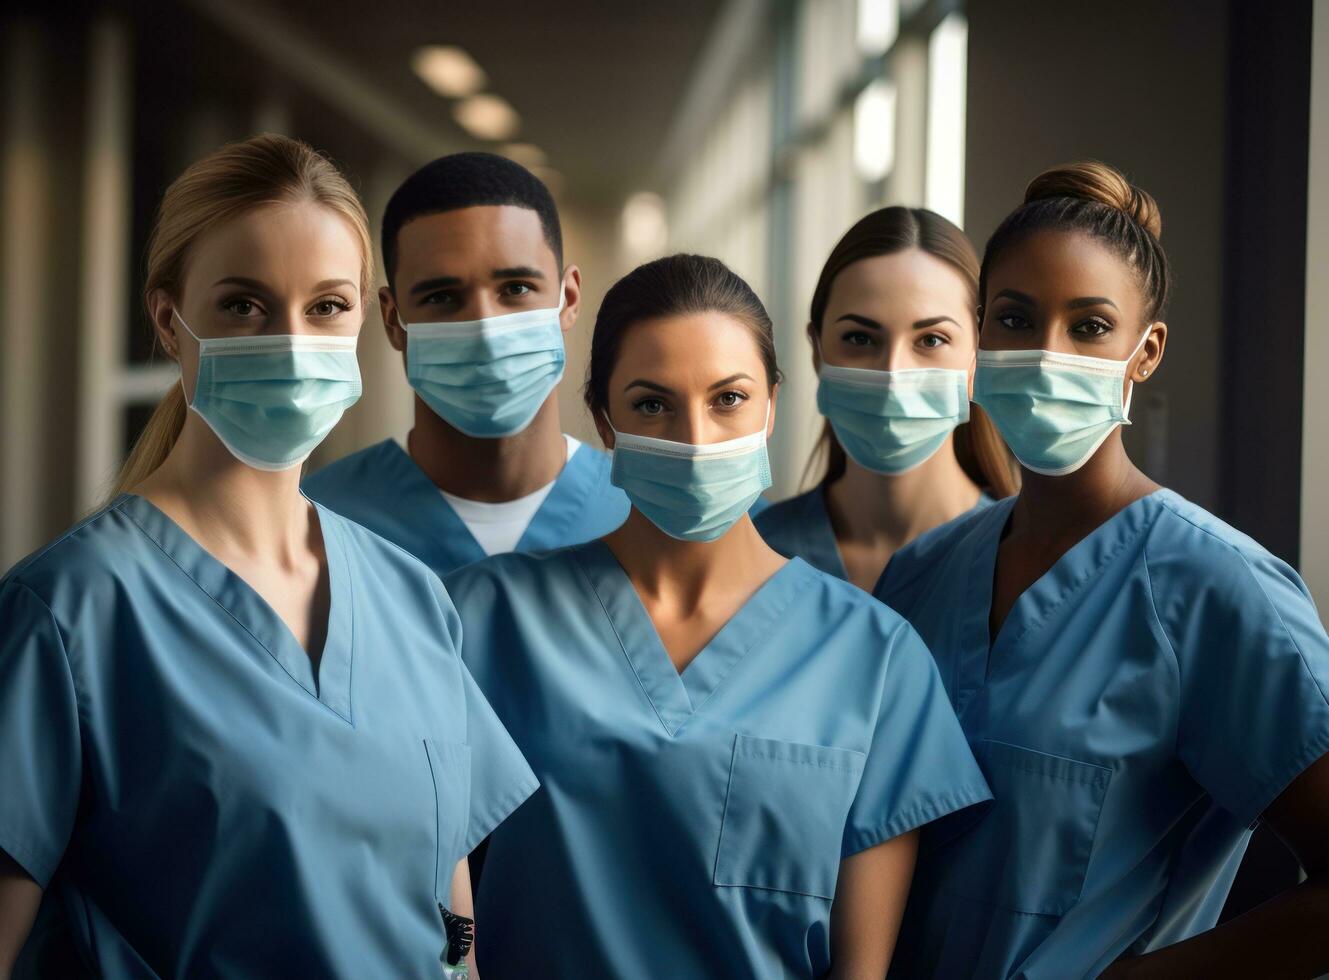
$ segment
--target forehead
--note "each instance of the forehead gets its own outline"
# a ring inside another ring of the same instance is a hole
[[[763,362],[757,339],[750,327],[735,317],[714,310],[642,320],[628,327],[621,341],[614,370],[659,376],[669,372],[687,372],[695,370],[710,375],[717,364],[726,375],[743,371],[760,378],[764,372]]]
[[[414,218],[401,227],[397,237],[397,275],[414,279],[419,277],[486,275],[493,269],[526,266],[537,268],[552,276],[557,275],[556,258],[546,239],[539,215],[532,209],[509,205],[468,207]]]
[[[317,202],[270,205],[254,209],[206,232],[191,247],[185,275],[212,278],[227,276],[251,278],[276,286],[287,284],[297,288],[309,281],[344,278],[359,284],[363,259],[360,240],[344,216]]]
[[[861,259],[848,265],[834,279],[827,303],[828,312],[860,304],[912,306],[944,304],[948,306],[959,304],[968,310],[973,303],[972,289],[967,279],[951,264],[918,248],[910,248],[898,252]]]
[[[1087,234],[1050,231],[1039,231],[1018,239],[1000,253],[989,272],[986,286],[990,298],[1004,287],[1028,294],[1043,303],[1055,306],[1064,300],[1087,296],[1101,296],[1112,300],[1122,310],[1140,308],[1143,303],[1138,274],[1128,261],[1108,245]]]

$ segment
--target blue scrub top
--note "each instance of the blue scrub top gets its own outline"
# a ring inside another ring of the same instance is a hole
[[[303,491],[313,499],[381,535],[427,564],[440,577],[487,556],[484,550],[435,485],[396,440],[389,439],[329,464],[303,480]],[[583,443],[567,462],[514,550],[521,552],[547,550],[594,539],[619,528],[631,507],[623,492],[609,483],[610,456]]]
[[[460,660],[457,614],[435,575],[394,546],[323,508],[318,509],[332,590],[327,637],[317,672],[285,624],[260,596],[143,497],[125,495],[7,573],[0,587],[0,847],[46,890],[45,903],[61,903],[79,953],[98,976],[406,977],[436,975],[445,940],[436,901],[447,904],[453,867],[536,788],[534,777]]]
[[[857,589],[792,560],[766,582],[679,675],[624,570],[602,541],[545,554],[499,556],[451,575],[447,583],[462,618],[467,664],[541,779],[542,788],[492,836],[477,900],[479,972],[488,980],[570,975],[650,980],[666,977],[821,977],[830,965],[829,915],[841,859],[989,797],[925,647],[898,616]]]
[[[822,483],[806,492],[769,506],[753,517],[756,527],[771,548],[786,557],[799,557],[821,571],[847,582],[848,578],[825,502],[826,484]],[[983,492],[974,510],[991,506],[993,499]]]
[[[1015,501],[1007,500],[923,536],[894,557],[876,594],[907,617],[926,641],[997,801],[989,813],[967,826],[957,820],[920,860],[892,976],[1065,978],[1095,976],[1125,950],[1143,954],[1214,926],[1255,821],[1294,778],[1329,749],[1329,642],[1301,578],[1257,543],[1170,491],[1162,490],[1129,505],[1077,544],[1017,601],[991,644],[988,625],[996,550]]]

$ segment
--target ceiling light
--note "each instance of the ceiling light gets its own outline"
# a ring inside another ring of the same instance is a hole
[[[464,49],[455,46],[429,45],[417,49],[412,56],[411,65],[418,76],[439,95],[450,98],[463,98],[479,91],[487,82],[486,74]]]
[[[516,111],[505,99],[493,94],[480,94],[471,96],[455,106],[453,110],[454,119],[474,138],[484,140],[506,140],[515,135],[520,125],[520,118]]]
[[[627,201],[621,214],[621,229],[624,246],[634,262],[657,256],[664,251],[668,238],[667,212],[664,201],[658,194],[645,191],[633,194]]]
[[[545,152],[539,147],[530,143],[510,143],[502,148],[502,155],[528,168],[543,166],[547,159]]]

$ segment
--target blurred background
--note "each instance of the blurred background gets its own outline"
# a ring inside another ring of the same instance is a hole
[[[772,312],[786,381],[772,454],[777,497],[795,491],[820,424],[805,326],[812,288],[830,247],[858,216],[888,202],[930,207],[962,225],[979,248],[1038,171],[1076,158],[1097,157],[1120,167],[1159,200],[1176,281],[1166,364],[1136,400],[1126,442],[1145,471],[1239,527],[1302,570],[1324,608],[1329,602],[1329,37],[1329,0],[754,0],[508,0],[504,4],[328,0],[131,0],[93,4],[7,2],[0,18],[4,102],[0,138],[0,566],[7,567],[101,501],[120,462],[176,368],[152,350],[141,301],[144,244],[157,203],[171,178],[222,143],[267,130],[301,137],[327,153],[352,177],[375,224],[396,184],[427,159],[476,146],[510,155],[543,177],[560,204],[568,261],[581,266],[586,293],[560,397],[568,431],[594,439],[579,393],[597,303],[611,282],[644,259],[682,249],[716,254],[751,282]],[[411,394],[373,306],[360,347],[366,394],[318,453],[314,466],[410,427]],[[1296,871],[1275,843],[1256,845],[1232,899],[1241,908]]]

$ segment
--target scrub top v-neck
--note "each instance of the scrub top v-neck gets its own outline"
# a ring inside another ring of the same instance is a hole
[[[303,490],[314,500],[377,533],[417,557],[441,577],[487,556],[484,549],[436,486],[395,439],[389,439],[329,464],[303,480]],[[568,459],[516,546],[516,551],[531,552],[585,542],[612,532],[624,522],[631,507],[622,491],[609,483],[610,456],[583,443]]]
[[[798,557],[819,570],[845,581],[849,578],[840,552],[825,500],[826,486],[824,482],[803,493],[771,505],[754,517],[754,523],[768,545],[786,558]],[[995,501],[983,492],[973,510],[986,508]]]
[[[332,586],[327,638],[317,670],[280,617],[254,590],[145,499],[126,494],[0,579],[0,774],[0,847],[46,890],[44,901],[63,904],[79,955],[101,976],[422,976],[437,970],[444,939],[436,902],[447,903],[454,865],[535,789],[535,779],[460,660],[458,618],[435,575],[391,544],[321,507],[317,510]]]
[[[1051,978],[1096,975],[1124,951],[1148,952],[1214,926],[1255,821],[1293,779],[1329,749],[1329,643],[1305,586],[1293,570],[1250,539],[1168,490],[1133,502],[1078,543],[1016,600],[994,639],[988,629],[997,549],[1014,504],[1010,499],[924,536],[894,557],[875,593],[912,622],[932,650],[948,693],[996,799],[990,812],[977,821],[958,820],[921,855],[892,975]]]
[[[603,541],[540,555],[505,555],[468,567],[446,580],[462,619],[466,662],[541,780],[542,788],[492,836],[476,903],[485,938],[477,947],[481,974],[494,980],[541,975],[633,978],[821,976],[829,965],[829,912],[841,859],[988,797],[926,650],[900,618],[858,590],[793,560],[765,582],[680,674],[674,666],[628,577]]]

